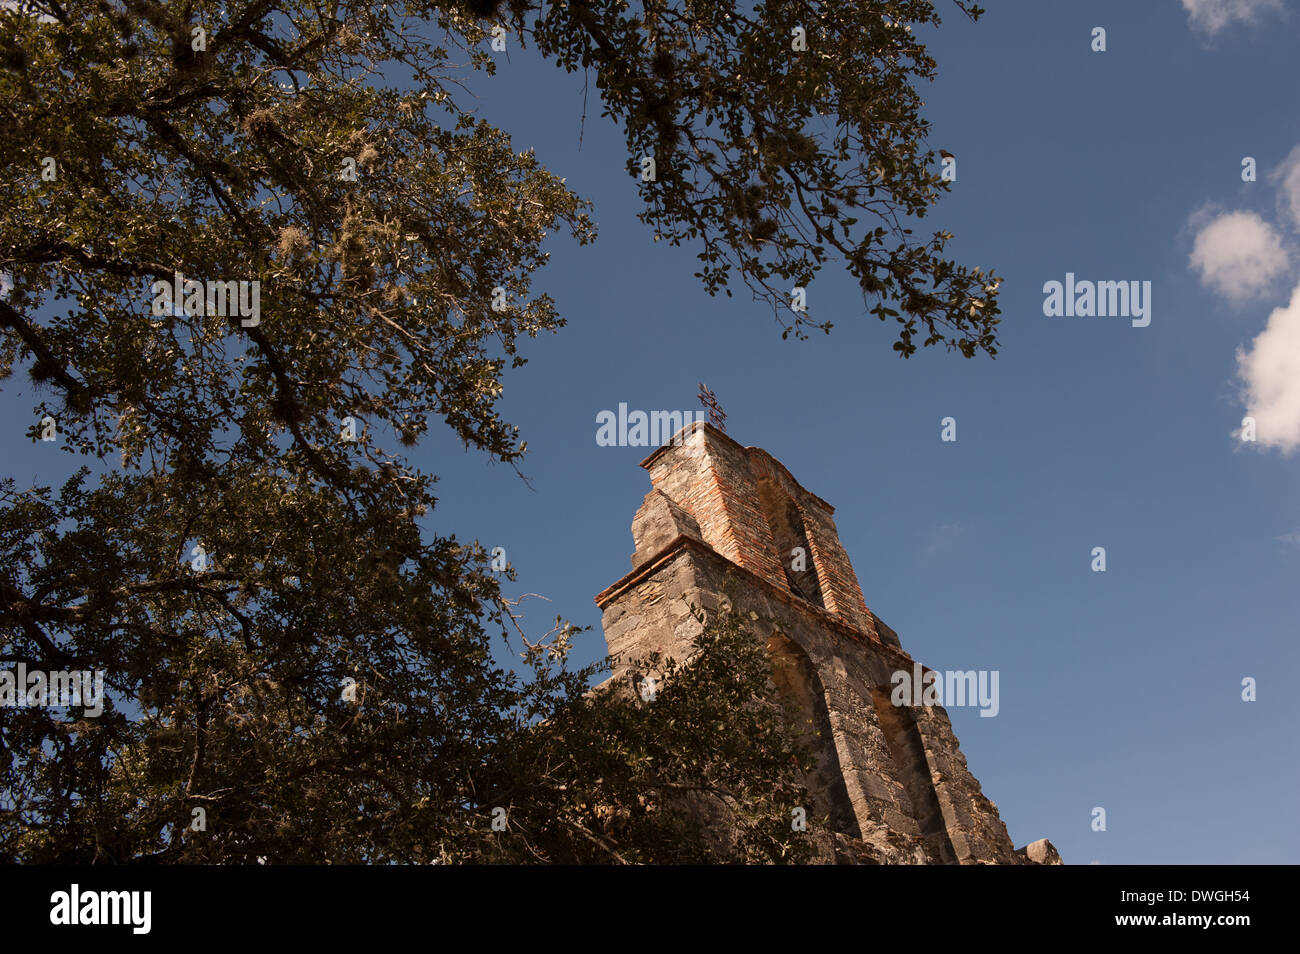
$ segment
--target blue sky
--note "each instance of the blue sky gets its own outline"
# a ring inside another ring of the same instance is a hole
[[[811,306],[837,325],[829,337],[783,341],[766,305],[705,295],[694,279],[694,250],[663,247],[639,222],[621,134],[600,116],[593,93],[579,151],[583,82],[512,48],[495,77],[475,84],[484,112],[594,203],[600,239],[585,250],[559,237],[540,285],[555,296],[569,326],[530,348],[531,364],[507,378],[503,411],[529,441],[528,486],[443,436],[422,447],[418,460],[441,475],[437,527],[505,549],[520,578],[511,590],[546,595],[525,605],[538,631],[558,614],[593,628],[578,645],[587,659],[605,651],[593,595],[630,569],[631,518],[649,487],[641,447],[597,447],[595,417],[603,408],[694,409],[700,379],[719,395],[734,439],[773,452],[807,488],[830,501],[869,606],[899,632],[905,648],[931,668],[1000,670],[1001,711],[949,710],[970,766],[1000,810],[1017,845],[1050,836],[1069,863],[1300,862],[1293,796],[1299,785],[1296,694],[1287,674],[1299,671],[1300,536],[1300,459],[1285,446],[1242,445],[1237,348],[1249,348],[1300,279],[1297,230],[1270,175],[1300,142],[1300,77],[1293,64],[1300,9],[1267,10],[1213,30],[1215,8],[1163,2],[999,3],[976,25],[953,13],[927,40],[940,75],[923,93],[934,146],[956,154],[958,181],[926,222],[956,232],[955,255],[1003,275],[1001,351],[995,361],[930,350],[904,362],[890,350],[894,331],[867,315],[851,283],[826,273],[809,288]],[[1077,278],[1152,282],[1152,324],[1142,329],[1121,318],[1045,318],[1043,282]],[[1282,243],[1289,264],[1270,270],[1267,254],[1233,263],[1234,241],[1221,242],[1207,274],[1191,266],[1196,214],[1253,212]],[[1268,288],[1242,301],[1217,289],[1240,271]],[[1291,392],[1267,409],[1276,435],[1300,414]],[[940,441],[942,417],[957,418],[957,442]],[[1106,547],[1107,572],[1092,572],[1092,547]],[[1257,182],[1242,182],[1242,157],[1257,159]],[[1241,680],[1257,679],[1258,701],[1242,702]],[[1093,27],[1107,29],[1107,51],[1091,51]],[[1106,832],[1092,831],[1093,808],[1106,808]]]
[[[1300,616],[1300,297],[1300,177],[1300,75],[1293,66],[1298,4],[1247,0],[995,4],[977,25],[940,0],[944,26],[921,34],[939,63],[939,78],[922,91],[934,147],[957,155],[957,182],[923,224],[955,232],[954,257],[1001,275],[1001,351],[995,361],[929,349],[906,361],[890,350],[895,329],[868,316],[852,282],[826,271],[808,289],[815,318],[835,321],[832,335],[784,342],[767,306],[737,297],[710,299],[693,277],[696,249],[665,247],[640,222],[621,132],[603,119],[593,86],[580,150],[583,78],[540,62],[512,40],[495,76],[472,79],[483,113],[594,204],[600,239],[587,249],[556,235],[537,287],[552,294],[569,323],[558,335],[526,344],[527,367],[506,373],[502,411],[528,441],[527,484],[435,426],[412,460],[441,478],[431,528],[505,549],[520,578],[507,591],[545,595],[524,604],[533,632],[545,632],[556,614],[593,629],[578,641],[580,662],[605,653],[594,595],[630,569],[631,519],[649,487],[642,448],[597,446],[595,417],[603,409],[696,409],[697,381],[707,381],[727,411],[730,436],[775,454],[805,487],[830,502],[869,607],[897,631],[911,655],[932,668],[1000,670],[1000,714],[949,709],[965,755],[1018,845],[1049,836],[1069,863],[1298,863],[1300,852],[1294,804],[1300,781],[1297,621]],[[1126,319],[1045,317],[1043,285],[1070,272],[1080,279],[1151,281],[1152,323],[1138,329]],[[22,447],[32,398],[25,387],[0,394],[0,436]],[[1258,441],[1243,444],[1235,434],[1248,410],[1258,420]],[[941,418],[956,418],[957,441],[940,441]],[[1242,678],[1258,680],[1258,701],[1242,701]],[[1257,182],[1242,182],[1242,158],[1257,160]],[[1090,50],[1095,26],[1106,28],[1106,52]],[[1090,570],[1096,546],[1106,547],[1107,571]],[[1106,831],[1091,830],[1095,806],[1106,809]]]

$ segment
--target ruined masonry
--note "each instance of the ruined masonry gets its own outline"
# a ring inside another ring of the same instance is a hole
[[[1061,864],[1055,848],[1045,839],[1016,851],[995,807],[968,768],[945,710],[938,706],[893,706],[891,674],[914,666],[895,633],[868,609],[847,553],[840,544],[830,505],[799,485],[783,465],[762,449],[742,446],[708,423],[693,423],[643,461],[653,486],[633,519],[633,570],[596,597],[610,654],[623,661],[657,651],[685,660],[700,626],[687,609],[690,601],[710,613],[728,602],[746,618],[756,613],[755,631],[768,642],[778,690],[800,707],[818,763],[807,785],[814,798],[813,814],[829,817],[834,834],[818,843],[818,859],[824,862],[898,864]],[[788,557],[798,548],[806,555],[806,568]]]

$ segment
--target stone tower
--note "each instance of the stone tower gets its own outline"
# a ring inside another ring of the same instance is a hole
[[[685,660],[700,626],[687,608],[690,601],[710,612],[728,602],[746,618],[754,612],[760,621],[752,626],[774,658],[777,688],[801,707],[818,763],[808,784],[817,814],[829,817],[834,841],[819,845],[820,860],[872,863],[1060,863],[1055,850],[1045,839],[1017,852],[996,809],[968,768],[945,710],[939,705],[894,706],[890,676],[897,671],[914,672],[914,661],[901,647],[898,636],[867,608],[854,569],[840,542],[829,503],[803,488],[780,462],[761,449],[742,446],[711,425],[697,421],[641,462],[653,485],[633,519],[633,570],[595,597],[603,612],[603,627],[610,654],[623,662],[654,650]]]

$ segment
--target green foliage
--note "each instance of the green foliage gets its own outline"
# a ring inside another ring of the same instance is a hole
[[[935,169],[936,154],[923,146],[929,130],[915,83],[933,78],[937,66],[913,31],[941,20],[930,0],[889,0],[828,4],[798,0],[655,2],[633,5],[581,0],[551,5],[532,26],[537,46],[569,69],[592,68],[607,112],[624,126],[633,171],[642,155],[656,158],[656,180],[639,184],[647,207],[640,217],[664,241],[700,243],[701,279],[709,292],[727,291],[733,273],[771,307],[787,333],[803,337],[810,326],[829,331],[832,324],[789,309],[792,286],[808,286],[825,264],[836,263],[857,279],[870,313],[901,325],[894,349],[908,357],[918,349],[913,338],[923,331],[922,347],[941,343],[966,355],[996,354],[997,279],[991,271],[960,266],[943,256],[952,234],[937,230],[925,241],[913,236],[912,219],[922,217],[949,186]],[[955,5],[974,20],[984,13],[976,4],[960,0]],[[805,29],[807,50],[794,51],[792,29]]]
[[[808,762],[769,686],[770,667],[762,647],[727,613],[709,621],[685,665],[652,657],[636,665],[660,673],[663,688],[649,704],[618,682],[585,692],[596,667],[567,668],[572,628],[562,624],[523,653],[532,675],[526,681],[493,666],[478,607],[493,594],[471,589],[482,554],[444,540],[422,547],[405,521],[359,513],[334,522],[317,516],[324,500],[249,474],[240,509],[217,512],[111,477],[89,491],[82,472],[56,496],[44,488],[22,495],[0,484],[0,559],[28,573],[2,595],[30,636],[29,666],[107,669],[114,699],[96,719],[44,708],[3,710],[0,786],[8,803],[0,828],[0,857],[31,862],[385,862],[670,862],[806,860],[810,842],[788,830],[790,807],[808,803],[800,780]],[[207,573],[150,564],[154,543],[207,529],[218,561]],[[492,808],[506,809],[507,830],[492,830]],[[196,807],[206,811],[206,831],[190,828]],[[355,702],[339,691],[349,677],[357,683]],[[65,635],[57,645],[44,634],[51,626]]]
[[[487,849],[484,859],[515,861],[530,860],[558,863],[800,863],[812,857],[809,835],[791,831],[791,809],[810,804],[802,780],[812,761],[792,728],[794,720],[773,693],[771,663],[763,647],[728,610],[709,620],[692,607],[704,628],[685,664],[653,655],[634,661],[627,674],[581,697],[584,672],[542,676],[555,645],[539,646],[528,654],[538,673],[521,708],[524,723],[545,719],[536,729],[514,735],[487,777],[486,803],[507,807],[510,831]],[[657,688],[651,697],[638,693],[634,677],[652,674]],[[562,658],[568,643],[557,647]]]
[[[515,466],[526,448],[497,411],[506,367],[523,364],[522,342],[564,325],[554,302],[530,289],[551,232],[594,238],[585,202],[477,113],[463,82],[496,66],[486,40],[494,18],[565,69],[592,68],[606,111],[625,128],[632,157],[654,153],[660,179],[643,185],[646,223],[667,240],[699,242],[706,290],[723,289],[733,271],[783,313],[790,282],[804,283],[834,257],[903,325],[896,348],[909,355],[922,325],[926,343],[994,354],[995,279],[942,259],[946,232],[918,245],[904,226],[940,193],[911,81],[935,69],[914,36],[888,22],[938,23],[929,2],[892,0],[824,7],[784,0],[742,9],[732,3],[645,3],[640,14],[613,0],[529,4],[103,0],[38,0],[0,11],[0,269],[14,285],[0,300],[0,383],[24,371],[42,395],[31,419],[56,418],[61,449],[97,462],[60,489],[0,484],[0,666],[105,670],[110,697],[102,717],[42,708],[0,709],[0,858],[29,861],[801,861],[808,847],[788,832],[799,760],[769,693],[761,654],[728,619],[712,622],[689,667],[671,667],[653,705],[616,691],[585,692],[592,672],[566,669],[569,626],[525,652],[533,672],[524,680],[494,662],[492,632],[514,621],[481,547],[428,532],[434,481],[403,456],[439,417],[467,445]],[[195,279],[261,282],[261,321],[153,308],[152,283]],[[790,25],[808,28],[809,53],[789,53]],[[188,562],[196,540],[215,558],[202,572]],[[507,833],[491,830],[491,808],[507,808]],[[356,420],[357,441],[338,439],[346,416]],[[195,809],[207,812],[207,831],[190,828]]]

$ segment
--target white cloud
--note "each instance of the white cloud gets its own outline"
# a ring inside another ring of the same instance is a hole
[[[1289,533],[1278,536],[1277,540],[1293,547],[1300,551],[1300,530]]]
[[[1196,236],[1189,264],[1201,273],[1202,283],[1230,299],[1243,300],[1256,296],[1268,289],[1269,285],[1288,268],[1288,256],[1275,229],[1252,212],[1233,212],[1220,215],[1201,228]]]
[[[1212,35],[1223,29],[1235,20],[1245,23],[1255,23],[1262,14],[1282,10],[1281,0],[1182,0],[1183,7],[1188,12],[1191,26]]]
[[[1279,204],[1298,229],[1300,229],[1300,145],[1297,145],[1270,176],[1270,180],[1277,185],[1279,192]]]
[[[1261,446],[1277,448],[1287,455],[1300,448],[1300,285],[1298,283],[1287,306],[1277,308],[1270,314],[1266,328],[1253,341],[1249,349],[1239,348],[1237,353],[1238,373],[1242,386],[1241,397],[1249,415],[1255,419],[1257,441]]]

